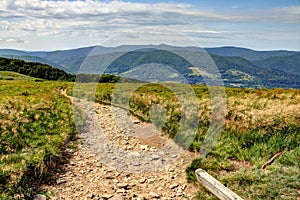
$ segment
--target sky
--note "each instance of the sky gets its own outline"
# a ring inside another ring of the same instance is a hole
[[[257,50],[277,50],[282,49],[300,51],[300,0],[245,0],[192,0],[188,1],[178,0],[57,0],[0,0],[0,49],[11,48],[25,50],[47,50],[68,49],[94,45],[115,46],[125,44],[159,44],[163,43],[184,46],[216,47],[223,46],[236,46],[249,48]],[[191,44],[185,40],[192,40]]]

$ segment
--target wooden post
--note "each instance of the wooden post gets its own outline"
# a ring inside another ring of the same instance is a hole
[[[205,171],[202,169],[198,169],[195,171],[198,181],[202,184],[210,191],[218,197],[219,199],[224,200],[243,200],[243,198],[242,198],[226,187]]]

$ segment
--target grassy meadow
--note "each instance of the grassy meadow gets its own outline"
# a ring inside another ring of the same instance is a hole
[[[300,141],[300,90],[266,89],[242,89],[226,88],[227,104],[224,129],[218,142],[214,149],[204,159],[197,159],[186,169],[187,179],[199,187],[198,199],[217,199],[196,181],[194,170],[201,167],[245,199],[294,199],[299,196],[300,184]],[[76,134],[70,101],[59,93],[59,88],[68,88],[68,95],[72,94],[73,83],[61,82],[39,81],[25,78],[0,80],[0,186],[0,199],[19,199],[32,197],[37,182],[48,177],[51,168],[55,167],[55,162],[61,155],[61,149],[65,142]],[[150,121],[148,112],[153,104],[160,104],[166,109],[166,121],[163,127],[164,132],[172,138],[179,128],[179,122],[182,117],[179,101],[176,96],[168,87],[156,84],[149,84],[139,87],[132,83],[121,83],[125,86],[122,95],[127,96],[131,90],[135,91],[130,97],[129,107],[131,112],[146,121]],[[210,122],[211,106],[207,87],[194,84],[193,88],[196,94],[200,109],[198,133],[193,143],[189,145],[189,150],[198,153]],[[112,83],[99,83],[96,89],[95,101],[108,104],[113,100],[117,104],[122,102],[123,96],[112,96],[116,85]],[[261,169],[262,165],[278,152],[282,153],[273,163]],[[183,85],[169,83],[174,87],[183,87]]]
[[[31,199],[41,181],[46,180],[50,175],[51,170],[55,168],[57,160],[60,158],[62,148],[66,141],[72,139],[76,134],[74,126],[71,105],[70,101],[61,95],[58,90],[60,87],[64,87],[68,83],[47,81],[41,82],[37,82],[33,79],[26,77],[22,80],[18,75],[16,80],[11,80],[7,81],[0,80],[0,176],[0,199]]]

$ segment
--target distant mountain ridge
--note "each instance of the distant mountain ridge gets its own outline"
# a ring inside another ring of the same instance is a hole
[[[253,62],[254,61],[258,61],[267,59],[273,57],[277,56],[280,57],[293,56],[291,55],[299,54],[300,52],[294,51],[281,50],[267,51],[257,51],[245,48],[238,47],[224,46],[226,47],[209,48],[205,48],[205,49],[208,53],[220,55],[224,56],[237,57],[241,57]]]
[[[300,88],[300,52],[279,50],[280,51],[255,51],[250,49],[235,47],[220,47],[216,48],[204,48],[211,56],[219,70],[226,86],[241,87],[271,87],[294,88]],[[128,75],[133,73],[135,67],[153,62],[170,65],[186,78],[191,83],[204,83],[202,77],[205,76],[212,77],[203,69],[201,73],[196,72],[190,64],[167,52],[161,51],[159,47],[165,47],[169,45],[139,45],[135,46],[125,45],[117,47],[113,47],[93,46],[76,49],[52,51],[48,52],[34,52],[22,51],[11,49],[0,49],[0,57],[15,58],[22,59],[27,61],[44,63],[74,74],[78,72],[82,63],[95,47],[97,47],[97,51],[108,55],[115,52],[129,52],[112,62],[107,72],[116,75]],[[191,55],[196,51],[204,51],[197,47],[176,47],[168,46],[174,49],[187,52]],[[152,49],[152,51],[146,52],[131,51],[131,49],[144,49],[142,48]],[[89,70],[96,73],[95,69],[92,66]],[[152,68],[158,69],[156,65]],[[174,80],[170,77],[170,81]]]
[[[284,71],[288,73],[300,75],[300,53],[289,56],[276,56],[268,58],[267,59],[254,62],[256,65],[261,67],[275,69]]]

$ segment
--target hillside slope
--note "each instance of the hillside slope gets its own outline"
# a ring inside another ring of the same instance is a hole
[[[105,73],[123,76],[134,79],[141,79],[144,81],[170,81],[190,83],[192,84],[199,83],[206,84],[205,80],[212,80],[216,78],[218,74],[211,74],[206,66],[201,66],[201,68],[194,68],[191,63],[174,53],[164,50],[148,49],[129,52],[124,54],[115,60],[105,69]],[[290,74],[280,70],[268,68],[261,68],[249,61],[240,57],[227,57],[216,55],[211,55],[212,60],[214,61],[222,77],[225,86],[238,87],[267,87],[296,88],[300,88],[300,75]],[[100,63],[110,58],[111,54],[102,55],[100,59],[89,57],[89,64],[85,70],[91,73],[96,73],[102,70],[97,63]],[[195,57],[199,55],[193,52],[188,52],[190,57]]]
[[[22,60],[15,59],[1,58],[0,56],[0,71],[8,71],[15,72],[33,77],[38,78],[49,80],[75,81],[75,76],[67,73],[62,70],[52,67],[48,65],[39,63],[31,62],[26,62]]]
[[[210,53],[224,56],[235,57],[241,57],[246,59],[250,61],[257,61],[267,59],[276,56],[289,56],[294,55],[299,53],[300,52],[282,50],[268,51],[255,51],[251,49],[235,47],[226,46],[228,47],[209,48],[205,48],[206,51]]]
[[[255,62],[256,65],[259,66],[266,68],[282,70],[288,73],[300,75],[300,54],[294,54],[296,55],[288,56],[277,56],[273,57],[263,60]]]

